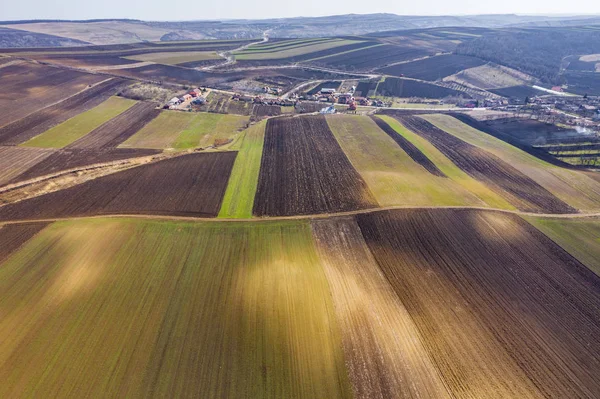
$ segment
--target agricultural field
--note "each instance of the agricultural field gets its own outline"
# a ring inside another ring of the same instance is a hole
[[[492,89],[488,89],[488,91],[501,96],[511,98],[515,98],[524,99],[528,97],[532,97],[542,95],[545,93],[532,87],[524,85],[520,85],[518,86],[514,86],[502,88]]]
[[[456,96],[469,97],[469,95],[464,92],[428,83],[410,79],[387,77],[384,81],[380,82],[377,86],[376,94],[379,96],[407,98],[412,97],[417,97],[435,99],[444,98],[450,96]]]
[[[288,44],[286,45],[279,43],[271,47],[260,47],[252,46],[244,50],[232,53],[238,61],[254,60],[274,60],[288,58],[335,48],[360,43],[360,41],[354,40],[337,39],[333,38],[308,43],[301,41],[296,44]]]
[[[266,121],[262,121],[250,127],[243,133],[243,137],[237,142],[235,148],[238,152],[228,183],[219,214],[219,218],[251,218],[259,177],[261,161],[263,151]]]
[[[48,225],[48,223],[24,223],[22,224],[18,224],[0,225],[0,265],[4,260],[8,259],[11,254],[17,250],[30,239]]]
[[[392,64],[411,60],[432,54],[429,51],[417,48],[383,44],[379,45],[372,45],[368,47],[324,57],[318,58],[308,61],[311,65],[323,66],[352,71],[369,71]]]
[[[394,76],[404,76],[423,80],[434,81],[442,79],[463,70],[484,65],[485,61],[472,57],[457,55],[441,55],[426,58],[406,63],[398,64],[385,68],[379,70],[381,73]]]
[[[127,159],[147,156],[160,153],[160,150],[108,148],[100,150],[92,149],[62,149],[50,152],[51,154],[27,169],[27,167],[19,168],[20,173],[9,182],[15,183],[57,173],[68,170],[81,168],[85,168],[90,165],[109,163]],[[49,151],[47,150],[18,147],[11,147],[22,151],[23,154],[26,150]]]
[[[117,116],[108,121],[84,136],[68,145],[67,148],[78,149],[96,149],[116,147],[138,131],[159,115],[160,110],[156,109],[156,104],[148,102],[138,102]]]
[[[439,210],[405,210],[379,212],[357,216],[357,221],[366,242],[386,278],[414,321],[432,361],[449,391],[456,397],[593,397],[600,387],[595,376],[600,370],[598,355],[600,326],[598,277],[542,234],[517,216],[492,212]]]
[[[327,279],[320,265],[308,222],[244,223],[191,223],[121,219],[98,219],[85,221],[66,221],[50,225],[3,264],[0,274],[0,307],[5,310],[0,326],[6,338],[0,345],[0,397],[28,396],[41,391],[48,395],[67,396],[74,392],[86,395],[143,397],[154,396],[199,397],[351,398],[352,392],[346,373],[339,328],[334,312]],[[53,298],[53,306],[47,307],[49,297]]]
[[[464,174],[446,158],[425,142],[419,142],[394,119],[384,117],[391,131],[385,132],[370,118],[351,115],[333,115],[327,117],[328,124],[355,169],[360,173],[380,205],[385,206],[399,205],[412,206],[484,206],[488,204],[504,208],[511,208],[508,204],[498,199],[492,192]],[[430,162],[443,174],[433,174],[410,157],[397,142],[403,139]],[[445,177],[447,173],[450,178]]]
[[[449,81],[454,81],[458,83],[466,83],[484,89],[508,89],[514,87],[521,87],[535,83],[535,78],[526,74],[510,68],[490,63],[462,70],[457,73],[443,79]]]
[[[121,79],[109,79],[55,104],[47,107],[39,111],[32,113],[25,117],[7,125],[0,127],[0,144],[9,145],[17,145],[27,141],[32,138],[63,122],[97,106],[115,94],[120,87],[126,82]]]
[[[324,116],[307,116],[269,119],[267,123],[257,191],[252,212],[257,216],[277,216],[328,213],[376,207],[377,203],[367,185],[351,164],[329,128]]]
[[[562,219],[546,218],[526,217],[526,220],[576,258],[585,265],[597,275],[600,276],[600,222],[598,218],[575,219]]]
[[[386,398],[391,396],[448,398],[501,397],[593,397],[598,390],[600,317],[596,311],[600,306],[599,277],[518,216],[491,211],[425,209],[386,211],[308,221],[208,222],[173,221],[125,218],[103,218],[6,225],[0,241],[11,243],[0,269],[0,308],[6,310],[0,326],[7,338],[0,345],[0,396],[31,396],[40,391],[60,397],[71,394],[128,396],[271,397]]]
[[[261,119],[266,117],[277,116],[282,114],[282,107],[278,105],[274,105],[254,104],[252,110],[252,115],[254,119]],[[288,108],[293,109],[292,106]]]
[[[320,40],[308,42],[297,46],[280,46],[268,48],[256,45],[249,47],[246,51],[259,52],[261,56],[256,59],[240,58],[236,57],[236,61],[235,66],[244,67],[278,65],[288,65],[299,63],[310,64],[318,60],[332,56],[339,55],[379,45],[376,41],[359,41],[353,40],[349,43],[338,46],[329,47],[324,45],[327,41]],[[262,58],[266,54],[276,54],[283,51],[285,58]],[[322,49],[314,52],[316,43],[321,45]],[[311,46],[310,52],[302,52],[307,46]]]
[[[234,152],[190,154],[132,168],[93,180],[65,189],[0,207],[0,220],[63,218],[109,214],[152,214],[213,217],[218,214],[222,200],[236,155]]]
[[[536,28],[514,29],[523,33],[521,42],[511,40],[510,29],[500,27],[519,18],[502,16],[439,17],[445,27],[427,29],[424,18],[382,14],[295,19],[289,29],[279,20],[147,22],[142,21],[57,23],[64,34],[113,44],[67,48],[0,49],[0,134],[0,398],[59,397],[180,397],[248,399],[354,398],[359,399],[600,398],[600,173],[564,162],[569,156],[599,156],[600,138],[513,116],[509,110],[448,108],[459,97],[475,99],[522,96],[535,84],[548,84],[541,75],[559,58],[564,58],[555,79],[581,78],[576,90],[595,74],[586,63],[600,62],[595,56],[566,56],[548,51],[506,55],[502,46],[528,49]],[[359,107],[356,112],[336,103],[337,114],[317,114],[330,103],[297,102],[295,106],[265,105],[264,86],[282,89],[281,100],[328,88],[385,101],[386,107]],[[168,99],[200,86],[207,103],[164,109]],[[499,57],[531,75],[494,63],[478,45],[495,39]],[[554,54],[527,69],[518,58],[538,60],[536,54]],[[459,27],[478,18],[495,29]],[[236,40],[188,40],[212,35],[235,36]],[[302,31],[315,37],[279,38],[287,33]],[[365,26],[388,31],[364,34]]]
[[[45,107],[73,95],[91,85],[107,80],[105,76],[93,75],[75,71],[56,68],[30,63],[22,63],[3,67],[0,76],[0,107],[3,111],[0,117],[0,127],[3,127]]]
[[[470,144],[478,147],[496,156],[535,181],[559,199],[573,207],[586,212],[592,212],[600,210],[600,182],[583,172],[553,165],[488,134],[473,128],[448,115],[426,115],[422,117],[439,128]]]
[[[174,149],[183,150],[211,146],[217,144],[222,145],[233,141],[237,138],[248,123],[248,118],[239,115],[217,114],[201,112],[160,111],[159,115],[127,140],[121,144],[120,148]]]
[[[478,147],[468,143],[442,130],[423,119],[413,116],[403,116],[398,118],[405,127],[431,142],[436,148],[450,159],[466,173],[478,180],[483,182],[500,195],[520,210],[529,212],[548,213],[574,213],[575,209],[555,196],[535,181],[498,157]]]
[[[166,52],[148,53],[125,57],[126,59],[138,61],[146,61],[169,65],[175,65],[193,62],[215,60],[223,60],[216,52],[202,51],[187,51],[185,52]]]
[[[311,222],[314,238],[323,269],[329,282],[335,310],[340,326],[343,346],[349,377],[356,398],[418,397],[446,398],[450,397],[445,386],[428,354],[414,320],[396,294],[368,248],[358,225],[353,218],[337,218]]]
[[[7,183],[17,176],[23,173],[34,165],[38,164],[51,155],[54,151],[45,149],[26,148],[14,147],[13,146],[5,147],[0,146],[0,186]]]
[[[117,97],[111,97],[99,105],[68,120],[54,127],[22,144],[27,147],[56,148],[61,148],[66,146],[83,137],[106,122],[124,112],[136,104],[135,101]]]

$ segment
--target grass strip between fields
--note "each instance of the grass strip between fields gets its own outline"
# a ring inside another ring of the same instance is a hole
[[[223,218],[251,218],[253,209],[254,199],[257,188],[264,142],[266,119],[247,129],[242,140],[239,144],[240,148],[236,159],[222,203],[218,217]]]
[[[513,205],[495,193],[483,183],[471,177],[459,168],[428,141],[407,129],[399,122],[395,118],[383,115],[379,117],[388,123],[396,132],[404,137],[414,145],[434,163],[449,178],[473,194],[489,206],[493,208],[512,210],[516,209]]]
[[[45,148],[62,148],[74,142],[108,121],[119,115],[137,103],[135,101],[118,97],[111,97],[99,105],[72,118],[54,127],[22,144],[22,146]]]

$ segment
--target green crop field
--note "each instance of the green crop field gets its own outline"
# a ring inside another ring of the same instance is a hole
[[[248,122],[248,117],[243,116],[226,114],[179,112],[174,111],[163,111],[160,115],[123,143],[120,147],[125,148],[173,149],[182,150],[213,145],[216,139],[235,140]]]
[[[325,41],[307,45],[302,44],[297,46],[292,46],[279,49],[275,48],[266,50],[246,50],[234,53],[236,60],[256,60],[279,59],[292,57],[301,55],[325,50],[362,42],[355,40],[333,39],[334,40]]]
[[[224,218],[251,218],[256,190],[258,182],[261,160],[263,150],[266,119],[247,129],[239,144],[240,148],[233,168],[230,177],[220,210],[219,217]]]
[[[557,197],[574,207],[583,211],[591,212],[600,210],[600,183],[583,172],[554,166],[543,161],[501,140],[473,128],[448,115],[436,114],[421,116],[443,130],[469,143],[486,150],[502,159],[537,182]]]
[[[589,268],[595,273],[600,276],[600,219],[596,218],[578,219],[567,219],[526,217],[525,219],[541,231]]]
[[[211,60],[217,60],[222,58],[215,52],[213,51],[183,51],[179,52],[162,52],[142,54],[132,56],[124,57],[123,58],[140,61],[146,61],[169,65],[175,65],[188,62]]]
[[[263,397],[276,398],[328,398],[351,397],[351,391],[344,362],[340,329],[337,323],[327,279],[319,261],[308,222],[209,222],[195,223],[117,219],[95,219],[57,222],[43,230],[3,263],[0,269],[0,380],[0,397],[192,397],[215,398]]]
[[[483,183],[473,178],[464,172],[434,146],[430,142],[405,128],[396,119],[386,116],[379,117],[387,122],[391,126],[400,134],[413,144],[424,154],[435,163],[438,168],[449,178],[476,196],[489,206],[495,208],[514,210],[514,206],[498,195]]]
[[[467,205],[486,206],[484,202],[451,179],[435,176],[430,173],[414,161],[385,133],[369,118],[361,116],[345,115],[327,116],[328,123],[336,138],[352,164],[364,179],[381,206],[399,205],[424,206],[452,206]],[[392,120],[390,125],[399,132],[404,129],[400,124]]]
[[[48,148],[62,148],[70,144],[89,133],[96,128],[125,111],[135,104],[135,101],[118,97],[111,97],[99,105],[68,120],[54,127],[22,144],[22,146]]]

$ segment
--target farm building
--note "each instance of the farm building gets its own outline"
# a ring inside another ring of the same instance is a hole
[[[333,94],[335,93],[335,88],[322,88],[320,91],[320,93],[324,95]]]

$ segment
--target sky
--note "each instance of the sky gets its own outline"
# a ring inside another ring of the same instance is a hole
[[[485,14],[504,14],[508,13],[534,15],[545,14],[600,14],[600,2],[596,0],[572,0],[568,1],[548,0],[507,0],[497,1],[475,0],[438,0],[416,1],[381,0],[377,1],[355,0],[332,1],[314,0],[291,1],[287,0],[196,0],[188,1],[140,0],[102,0],[98,1],[64,0],[0,0],[0,20],[39,19],[76,19],[127,18],[147,20],[191,20],[214,19],[256,19],[280,17],[320,16],[346,14],[391,13],[402,15],[462,15]]]

